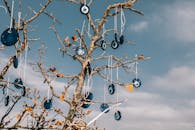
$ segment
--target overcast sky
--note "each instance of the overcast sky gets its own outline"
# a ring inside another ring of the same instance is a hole
[[[102,116],[97,122],[100,127],[104,127],[110,130],[169,130],[193,130],[195,125],[195,94],[195,63],[194,59],[195,55],[195,1],[193,0],[139,0],[134,7],[135,8],[144,12],[144,17],[124,9],[126,19],[125,31],[124,34],[126,39],[136,43],[136,45],[130,45],[125,44],[115,51],[108,49],[105,54],[126,55],[133,58],[136,53],[152,57],[151,60],[140,62],[138,66],[139,76],[143,83],[142,87],[132,92],[128,92],[123,87],[119,91],[119,98],[122,99],[128,97],[128,101],[117,108],[122,112],[122,119],[118,122],[113,119],[114,110]],[[53,33],[49,28],[51,21],[45,16],[41,16],[39,20],[34,21],[32,24],[36,28],[35,32],[30,33],[30,37],[42,38],[39,42],[35,42],[30,45],[31,49],[28,55],[28,61],[35,61],[37,58],[37,49],[40,45],[40,43],[45,43],[47,47],[47,54],[44,58],[45,67],[53,65],[60,71],[70,74],[80,72],[79,64],[70,58],[66,57],[62,57],[58,50],[60,46],[57,42]],[[75,27],[80,29],[85,16],[80,14],[78,5],[70,4],[56,0],[46,11],[51,12],[64,24],[55,26],[63,39],[67,36],[71,37],[75,32]],[[100,19],[106,7],[113,2],[118,2],[118,0],[94,0],[94,2],[90,9],[91,14],[94,19]],[[42,91],[43,95],[47,95],[45,88],[41,88],[42,84],[42,79],[40,75],[32,71],[29,66],[26,71],[26,84],[37,87]],[[92,89],[96,99],[103,99],[104,84],[101,79],[97,77],[93,84],[95,84]],[[13,48],[10,47],[0,51],[0,67],[4,66],[9,56],[15,53]],[[2,31],[9,26],[9,18],[5,13],[1,7],[0,10],[0,30]],[[33,9],[37,10],[39,7],[40,0],[22,0],[24,12],[30,5]],[[119,79],[130,82],[135,74],[126,75],[122,70],[119,74]],[[90,119],[99,113],[99,105],[93,106],[94,111],[89,119]],[[8,77],[13,80],[17,76],[16,71],[10,71]],[[106,28],[113,28],[113,18],[109,18]],[[56,81],[55,84],[56,88],[63,87],[64,82]],[[115,95],[111,96],[107,95],[106,100],[110,100],[114,101],[116,97]],[[2,116],[4,108],[1,103]],[[103,52],[97,52],[95,56],[102,53]],[[15,16],[17,16],[17,10],[15,10]],[[56,106],[60,102],[55,102]],[[25,13],[23,12],[22,16],[24,17]],[[107,38],[112,38],[112,35]],[[3,4],[2,0],[0,4]]]

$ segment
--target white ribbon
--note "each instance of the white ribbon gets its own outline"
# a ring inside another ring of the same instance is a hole
[[[14,7],[14,0],[12,0],[12,2],[11,15],[10,26],[9,31],[11,31],[11,29],[13,26],[13,19]]]
[[[126,25],[126,20],[125,15],[122,7],[121,10],[121,33],[120,31],[121,35],[123,35],[124,29],[125,23]]]

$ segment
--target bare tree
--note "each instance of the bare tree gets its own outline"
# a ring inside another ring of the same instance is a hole
[[[5,103],[9,104],[10,99],[12,102],[7,111],[2,117],[0,123],[0,128],[12,128],[35,129],[49,129],[82,130],[100,130],[100,128],[91,125],[98,118],[96,118],[90,122],[85,122],[82,118],[90,115],[90,111],[85,110],[92,104],[104,104],[102,108],[103,114],[113,107],[107,107],[105,104],[111,104],[118,105],[125,101],[109,102],[98,102],[93,100],[93,94],[89,90],[85,90],[85,81],[96,75],[98,75],[108,82],[113,83],[111,87],[110,93],[113,93],[114,89],[114,84],[123,87],[125,87],[130,90],[134,87],[140,87],[140,82],[137,77],[134,83],[131,84],[112,79],[105,70],[122,68],[128,73],[132,66],[137,65],[138,60],[146,60],[150,58],[141,55],[137,56],[132,59],[125,56],[121,57],[117,57],[116,55],[101,55],[97,57],[92,56],[96,49],[100,48],[104,51],[108,45],[115,49],[124,42],[124,36],[119,33],[117,29],[105,29],[105,25],[107,21],[108,17],[115,17],[119,14],[123,13],[123,10],[129,10],[139,14],[143,14],[142,12],[134,9],[132,7],[138,0],[130,0],[112,4],[107,7],[97,24],[95,19],[93,19],[90,13],[90,7],[94,0],[90,0],[88,4],[85,0],[66,0],[66,4],[71,3],[79,5],[81,13],[86,16],[86,21],[88,24],[87,28],[83,26],[82,30],[76,28],[77,35],[71,36],[67,36],[63,41],[55,27],[55,23],[61,23],[54,15],[46,11],[47,7],[55,0],[47,0],[45,4],[40,6],[39,11],[31,10],[34,14],[31,18],[21,18],[20,21],[16,21],[13,16],[11,8],[7,0],[3,0],[6,8],[11,18],[13,26],[10,25],[11,35],[15,30],[21,33],[17,36],[17,40],[14,44],[16,52],[9,60],[0,73],[1,90],[10,89],[8,85],[12,84],[23,90],[21,95],[13,97],[5,96]],[[17,67],[17,59],[25,50],[30,42],[37,39],[31,39],[28,37],[30,29],[31,22],[38,18],[42,14],[47,16],[52,20],[52,24],[50,28],[56,37],[61,46],[60,50],[63,54],[71,57],[76,61],[80,63],[81,69],[79,73],[74,75],[68,75],[58,72],[55,67],[45,68],[42,60],[45,53],[45,46],[41,46],[39,50],[39,60],[34,63],[30,63],[34,70],[38,72],[42,75],[44,82],[50,89],[52,97],[50,98],[42,97],[40,92],[36,89],[33,89],[24,85],[20,79],[11,83],[8,79],[3,78],[13,63],[16,69]],[[68,79],[68,81],[59,95],[51,83],[55,78],[61,78]],[[52,101],[54,98],[68,105],[68,112],[64,113],[60,108],[52,108]],[[15,117],[6,119],[17,104],[22,105],[20,114],[15,115]],[[109,42],[105,42],[104,37],[110,32],[114,32],[114,40]],[[94,62],[98,62],[104,60],[108,60],[109,64],[94,67],[90,65]],[[23,96],[27,97],[27,100],[25,104],[20,104],[19,102]],[[72,97],[67,96],[67,92],[71,91],[70,88],[74,88]],[[25,124],[30,116],[31,124]],[[32,101],[34,103],[29,106],[28,101]],[[55,118],[58,116],[62,117],[59,119]],[[35,113],[38,108],[39,113]],[[7,44],[5,36],[5,44]],[[50,115],[51,110],[53,114]],[[78,41],[80,45],[77,44]]]

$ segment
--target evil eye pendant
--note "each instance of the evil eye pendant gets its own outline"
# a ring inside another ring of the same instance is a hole
[[[123,44],[124,42],[124,35],[121,35],[119,41],[120,44]]]
[[[26,88],[24,86],[21,91],[21,96],[23,96],[23,98],[26,94]]]
[[[21,78],[16,78],[14,82],[14,84],[15,88],[20,89],[22,88],[23,82]],[[17,84],[18,84],[18,85],[17,86]]]
[[[113,40],[111,44],[111,46],[113,49],[117,49],[119,46],[118,42],[115,40]]]
[[[101,48],[102,50],[106,50],[106,48],[107,46],[105,41],[103,40],[99,43],[101,43]]]
[[[9,101],[10,97],[8,96],[6,96],[4,100],[4,105],[7,106],[9,105]]]
[[[108,86],[108,91],[110,95],[113,95],[115,92],[115,86],[116,85],[112,84]]]
[[[13,66],[16,70],[18,67],[18,59],[15,55],[13,58]]]
[[[80,8],[80,12],[85,15],[87,15],[88,14],[90,10],[88,6],[84,4],[82,4]]]
[[[100,105],[100,108],[101,112],[105,111],[106,114],[107,113],[109,112],[109,109],[108,110],[109,107],[109,105],[105,103],[104,103]],[[107,109],[108,109],[106,112],[105,110]]]
[[[137,78],[134,78],[132,81],[134,87],[137,88],[141,87],[141,80]]]
[[[47,99],[44,103],[44,108],[47,109],[51,109],[52,105],[52,99]]]
[[[14,28],[11,28],[11,31],[10,28],[6,29],[1,35],[1,41],[3,45],[8,46],[12,46],[13,45],[18,41],[19,37],[18,31]]]
[[[121,112],[120,111],[116,111],[114,114],[114,118],[117,122],[118,121],[120,120],[122,116],[121,117]]]
[[[93,96],[94,97],[92,92],[89,92],[85,94],[85,97],[86,98],[81,100],[81,101],[85,101],[86,100],[84,99],[89,100],[93,100]],[[91,103],[84,103],[81,107],[85,109],[88,108],[89,108],[90,104]]]
[[[83,56],[85,53],[84,48],[80,47],[79,46],[76,50],[76,54],[80,56]]]

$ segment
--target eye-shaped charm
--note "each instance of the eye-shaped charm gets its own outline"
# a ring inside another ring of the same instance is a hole
[[[108,113],[109,111],[109,110],[108,107],[109,109],[109,105],[105,103],[104,103],[100,105],[100,108],[101,112],[102,112],[107,109],[108,109],[108,110],[104,112],[106,113]]]
[[[6,96],[4,100],[4,105],[7,106],[9,105],[9,101],[10,97],[8,96]]]
[[[24,97],[26,94],[26,88],[24,87],[22,87],[21,93],[21,97],[22,95]]]
[[[76,52],[77,55],[82,56],[85,54],[84,48],[80,47],[77,47]]]
[[[16,78],[14,82],[15,84],[14,83],[15,88],[20,89],[22,88],[23,84],[23,82],[21,78]],[[17,86],[17,84],[18,84],[18,85]]]
[[[113,40],[111,44],[111,46],[113,49],[117,49],[119,47],[119,43],[115,40]]]
[[[123,44],[124,42],[124,35],[121,35],[119,41],[120,44]]]
[[[13,58],[13,66],[14,68],[18,68],[18,59],[15,55]]]
[[[14,28],[11,28],[11,31],[10,28],[6,29],[1,35],[1,41],[3,45],[8,46],[12,46],[13,45],[18,41],[19,37],[18,31]]]
[[[137,88],[141,87],[141,83],[142,84],[140,79],[136,78],[135,77],[132,81],[134,87]]]
[[[91,101],[89,100],[93,100],[93,96],[94,98],[93,93],[89,92],[85,94],[85,99],[80,100],[83,101],[88,102],[85,100]],[[88,103],[83,103],[83,105],[81,107],[85,109],[90,107],[89,106],[92,104]]]
[[[115,85],[114,84],[110,84],[108,87],[108,91],[110,95],[113,95],[115,92]]]
[[[106,41],[102,40],[101,40],[100,44],[101,42],[101,48],[102,50],[106,50],[107,44],[106,46]]]
[[[44,108],[47,109],[51,109],[52,105],[52,99],[47,99],[44,103]]]
[[[115,120],[119,121],[120,120],[122,116],[121,117],[121,112],[120,111],[116,111],[114,114],[114,116]]]
[[[87,15],[89,13],[90,9],[86,4],[82,4],[80,8],[80,12],[85,15]]]

